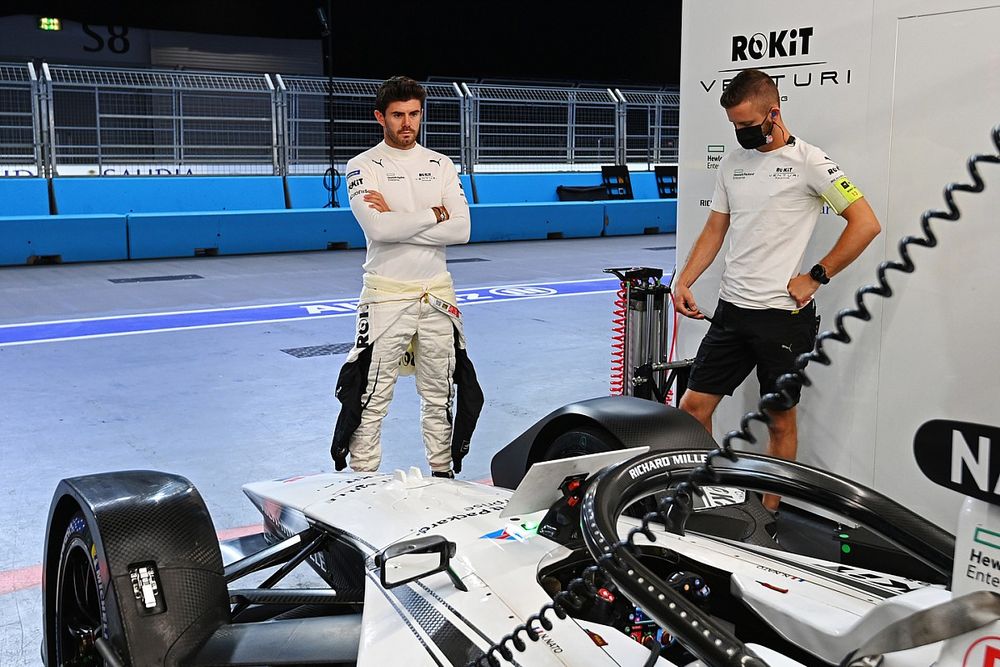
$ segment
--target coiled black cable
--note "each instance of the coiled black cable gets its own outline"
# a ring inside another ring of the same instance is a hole
[[[341,180],[341,175],[335,166],[331,164],[324,174],[323,181],[324,188],[329,192],[329,200],[323,207],[339,208],[339,203],[337,195]]]
[[[829,339],[848,345],[852,340],[843,323],[848,317],[870,322],[872,315],[863,298],[870,293],[887,299],[894,294],[886,276],[889,270],[911,273],[916,269],[908,250],[910,246],[935,248],[938,240],[930,226],[931,219],[954,221],[960,220],[961,213],[954,199],[954,192],[980,193],[986,188],[977,166],[981,163],[1000,163],[1000,124],[993,128],[991,135],[997,154],[977,154],[967,159],[967,170],[973,183],[949,183],[942,193],[948,210],[927,210],[921,216],[922,236],[907,235],[898,243],[898,252],[902,261],[890,260],[881,262],[877,270],[877,285],[867,285],[855,291],[854,308],[840,310],[834,319],[834,329],[819,333],[813,350],[797,356],[794,370],[779,377],[776,384],[778,391],[761,396],[757,409],[744,415],[740,421],[740,428],[726,434],[720,446],[707,454],[703,464],[691,470],[687,478],[659,500],[656,511],[645,514],[640,525],[630,530],[625,538],[616,543],[593,565],[587,568],[549,603],[489,648],[483,656],[470,663],[469,667],[499,667],[498,655],[510,662],[514,658],[508,644],[521,653],[527,647],[519,635],[523,633],[534,642],[538,640],[533,624],[537,622],[547,631],[553,624],[544,614],[552,610],[561,620],[568,615],[563,606],[582,591],[597,597],[597,591],[585,580],[586,576],[597,572],[621,549],[634,550],[634,538],[640,534],[654,542],[656,538],[649,526],[654,521],[662,521],[668,528],[681,530],[693,507],[692,497],[702,486],[718,479],[711,463],[720,456],[735,461],[739,459],[732,446],[733,440],[741,440],[754,445],[757,441],[749,429],[751,422],[756,421],[768,425],[770,421],[765,409],[789,409],[792,405],[789,389],[813,386],[804,369],[811,361],[830,366],[833,362],[823,347]],[[764,664],[755,656],[748,656],[747,664]]]

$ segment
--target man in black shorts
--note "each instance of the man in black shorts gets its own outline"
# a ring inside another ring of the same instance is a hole
[[[776,391],[776,379],[793,369],[796,356],[812,349],[818,325],[813,294],[860,255],[881,230],[877,218],[865,198],[824,151],[790,134],[783,122],[777,86],[768,74],[753,69],[741,71],[724,91],[720,100],[742,146],[726,154],[720,164],[709,217],[673,287],[676,310],[689,318],[704,319],[689,288],[713,262],[728,234],[729,240],[720,290],[720,299],[709,330],[701,344],[680,407],[697,418],[711,433],[713,413],[724,395],[731,395],[756,366],[762,396]],[[848,223],[832,249],[807,272],[800,272],[805,251],[825,202]],[[793,405],[789,410],[770,410],[768,455],[795,460],[797,449],[796,408],[800,392],[788,392]],[[770,495],[764,498],[765,507],[776,509],[780,498]]]

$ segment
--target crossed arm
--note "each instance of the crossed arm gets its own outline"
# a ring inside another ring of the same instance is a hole
[[[468,206],[460,188],[457,173],[446,169],[444,177],[444,189],[441,205],[410,213],[392,211],[382,194],[376,190],[360,190],[351,197],[352,210],[370,240],[385,242],[396,242],[438,246],[467,243],[470,236],[470,218]]]

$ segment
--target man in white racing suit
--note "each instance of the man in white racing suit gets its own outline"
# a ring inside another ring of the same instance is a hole
[[[366,235],[367,248],[362,291],[358,308],[356,341],[338,377],[336,395],[342,404],[330,449],[337,471],[346,467],[348,451],[353,471],[377,471],[381,460],[380,433],[400,369],[415,365],[416,387],[421,399],[421,426],[428,464],[434,476],[452,477],[460,468],[484,399],[465,349],[461,320],[451,276],[446,267],[445,245],[468,243],[470,235],[470,212],[455,166],[448,157],[417,144],[426,93],[420,84],[408,77],[393,77],[384,82],[377,92],[375,116],[384,130],[384,141],[348,161],[346,178],[351,209]],[[458,386],[456,419],[452,418],[453,387]]]

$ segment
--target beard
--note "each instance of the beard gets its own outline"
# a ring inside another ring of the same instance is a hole
[[[409,147],[416,143],[416,130],[411,130],[410,134],[405,134],[401,131],[397,132],[386,132],[392,144],[398,147]]]

